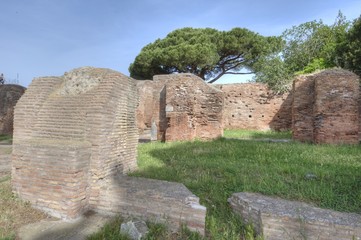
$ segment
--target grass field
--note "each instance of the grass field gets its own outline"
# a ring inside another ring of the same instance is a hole
[[[238,218],[232,214],[226,200],[235,192],[258,192],[266,195],[277,196],[287,199],[303,201],[317,206],[341,211],[361,213],[361,146],[343,146],[315,145],[296,143],[275,143],[247,140],[225,139],[219,139],[211,142],[197,141],[193,142],[155,143],[141,144],[138,149],[139,153],[138,162],[140,170],[132,175],[171,181],[181,182],[200,198],[202,203],[207,207],[207,231],[211,239],[252,239],[250,231],[243,226]]]

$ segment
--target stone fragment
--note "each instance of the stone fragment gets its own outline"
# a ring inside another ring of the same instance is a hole
[[[132,222],[134,221],[129,221],[125,223],[123,223],[121,224],[120,231],[128,235],[133,240],[140,240],[147,235],[149,229],[144,221],[138,221]]]

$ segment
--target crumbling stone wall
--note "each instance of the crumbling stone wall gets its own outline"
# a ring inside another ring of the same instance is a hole
[[[160,102],[165,102],[165,119],[163,114],[160,120],[159,131],[165,141],[190,140],[197,138],[206,140],[216,138],[223,135],[223,93],[219,90],[207,84],[200,78],[192,74],[174,74],[172,75],[161,75],[157,78],[167,79],[165,87],[161,92]]]
[[[340,144],[344,143],[349,144],[357,144],[360,140],[360,85],[358,76],[348,71],[340,69],[332,69],[309,75],[301,76],[295,79],[293,86],[294,94],[292,112],[293,117],[292,121],[293,137],[295,140],[319,143]]]
[[[240,83],[236,84],[231,84],[213,85],[223,91],[225,95],[224,110],[224,127],[230,129],[246,129],[267,130],[271,129],[276,130],[287,130],[291,129],[292,117],[291,118],[292,100],[292,93],[287,93],[280,95],[275,93],[264,84],[256,83]]]
[[[132,79],[113,70],[87,67],[73,70],[61,77],[45,77],[34,79],[26,92],[19,101],[15,109],[12,166],[12,178],[13,190],[22,198],[29,201],[35,206],[55,216],[65,218],[74,218],[88,209],[98,205],[100,195],[104,194],[101,189],[106,185],[111,183],[112,176],[125,173],[136,169],[136,151],[138,136],[135,117],[135,110],[137,102],[137,94],[135,84]]]
[[[172,74],[168,75],[155,75],[152,80],[138,81],[137,85],[140,96],[138,109],[137,107],[138,125],[139,131],[141,132],[148,128],[155,127],[157,131],[157,139],[165,141],[190,140],[195,138],[204,139],[210,139],[222,136],[223,132],[223,93],[219,90],[207,84],[201,79],[192,74]]]
[[[19,85],[7,84],[0,84],[0,134],[12,134],[13,132],[13,124],[14,108],[17,102],[24,93],[25,92],[25,88]]]

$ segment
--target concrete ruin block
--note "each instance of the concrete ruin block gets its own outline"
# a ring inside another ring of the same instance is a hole
[[[15,109],[12,163],[12,183],[14,192],[24,199],[29,201],[35,206],[55,216],[63,218],[75,218],[98,203],[102,188],[109,178],[116,174],[123,174],[136,169],[136,150],[138,139],[138,134],[135,117],[135,111],[137,103],[137,94],[135,84],[132,79],[113,70],[87,67],[73,70],[60,77],[45,77],[34,79],[26,92],[19,101]]]
[[[14,112],[14,108],[17,102],[24,93],[25,92],[25,88],[21,86],[12,84],[0,84],[0,134],[10,134],[10,136],[13,132],[13,124]]]
[[[293,88],[294,94],[292,113],[292,121],[293,137],[295,140],[312,142],[317,143],[340,144],[358,144],[361,139],[360,136],[360,85],[358,76],[348,71],[340,69],[330,69],[315,74],[300,76],[294,81]]]
[[[325,209],[317,208],[305,203],[295,201],[291,201],[270,197],[255,193],[242,192],[233,194],[228,200],[234,212],[240,215],[247,224],[252,224],[257,234],[261,235],[268,240],[277,240],[281,239],[286,240],[291,239],[328,240],[342,240],[361,239],[361,215],[353,213],[344,213]]]

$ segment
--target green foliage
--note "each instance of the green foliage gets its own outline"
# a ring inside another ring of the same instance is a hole
[[[337,51],[339,59],[341,66],[352,71],[361,76],[361,14],[359,18],[355,19],[350,29],[347,33],[345,37],[339,39],[339,44],[337,47]]]
[[[296,74],[306,73],[310,73],[314,71],[341,65],[343,59],[338,52],[342,52],[338,46],[340,42],[345,42],[345,37],[349,27],[349,23],[340,11],[333,25],[325,25],[321,20],[317,21],[316,20],[300,24],[284,31],[282,35],[284,42],[284,46],[279,55],[269,56],[262,61],[258,61],[257,66],[257,71],[255,75],[255,82],[267,83],[271,89],[280,92],[286,91],[290,86],[292,80]]]
[[[207,28],[181,28],[170,33],[163,39],[159,39],[152,43],[144,47],[129,68],[131,77],[138,79],[151,79],[153,75],[159,74],[182,73],[192,73],[209,82],[214,82],[225,74],[246,74],[253,73],[253,66],[262,56],[266,56],[280,50],[280,38],[274,37],[264,37],[244,28],[235,28],[229,31],[219,31],[215,29]],[[246,73],[240,71],[246,69]]]
[[[258,192],[266,195],[277,196],[291,200],[297,200],[312,203],[320,207],[349,212],[361,212],[361,202],[361,150],[360,146],[343,146],[313,145],[297,143],[275,143],[247,140],[218,139],[214,141],[206,142],[195,141],[191,142],[153,143],[141,144],[138,148],[138,160],[139,170],[132,175],[171,181],[181,182],[200,198],[201,203],[207,207],[207,213],[206,226],[209,239],[251,239],[254,235],[230,209],[227,200],[232,193],[245,191],[252,192]],[[316,178],[308,179],[306,174],[314,174]]]
[[[336,48],[338,41],[344,37],[348,29],[349,23],[340,11],[333,25],[326,25],[321,21],[313,21],[304,23],[286,30],[283,34],[283,38],[285,39],[286,43],[283,53],[284,61],[288,69],[292,72],[304,71],[307,66],[312,65],[312,62],[316,59],[323,59],[324,63],[323,65],[327,67],[333,67],[338,65],[336,53]],[[313,64],[314,68],[317,65]]]
[[[307,66],[306,65],[302,71],[296,72],[296,74],[306,74],[314,72],[318,70],[327,69],[325,68],[330,68],[331,66],[327,64],[325,60],[323,58],[319,58],[317,59],[313,59]]]
[[[283,60],[278,56],[271,58],[263,59],[258,62],[256,66],[258,70],[255,74],[254,81],[266,84],[273,90],[278,93],[286,92],[290,88],[289,84],[294,76],[287,67]]]

